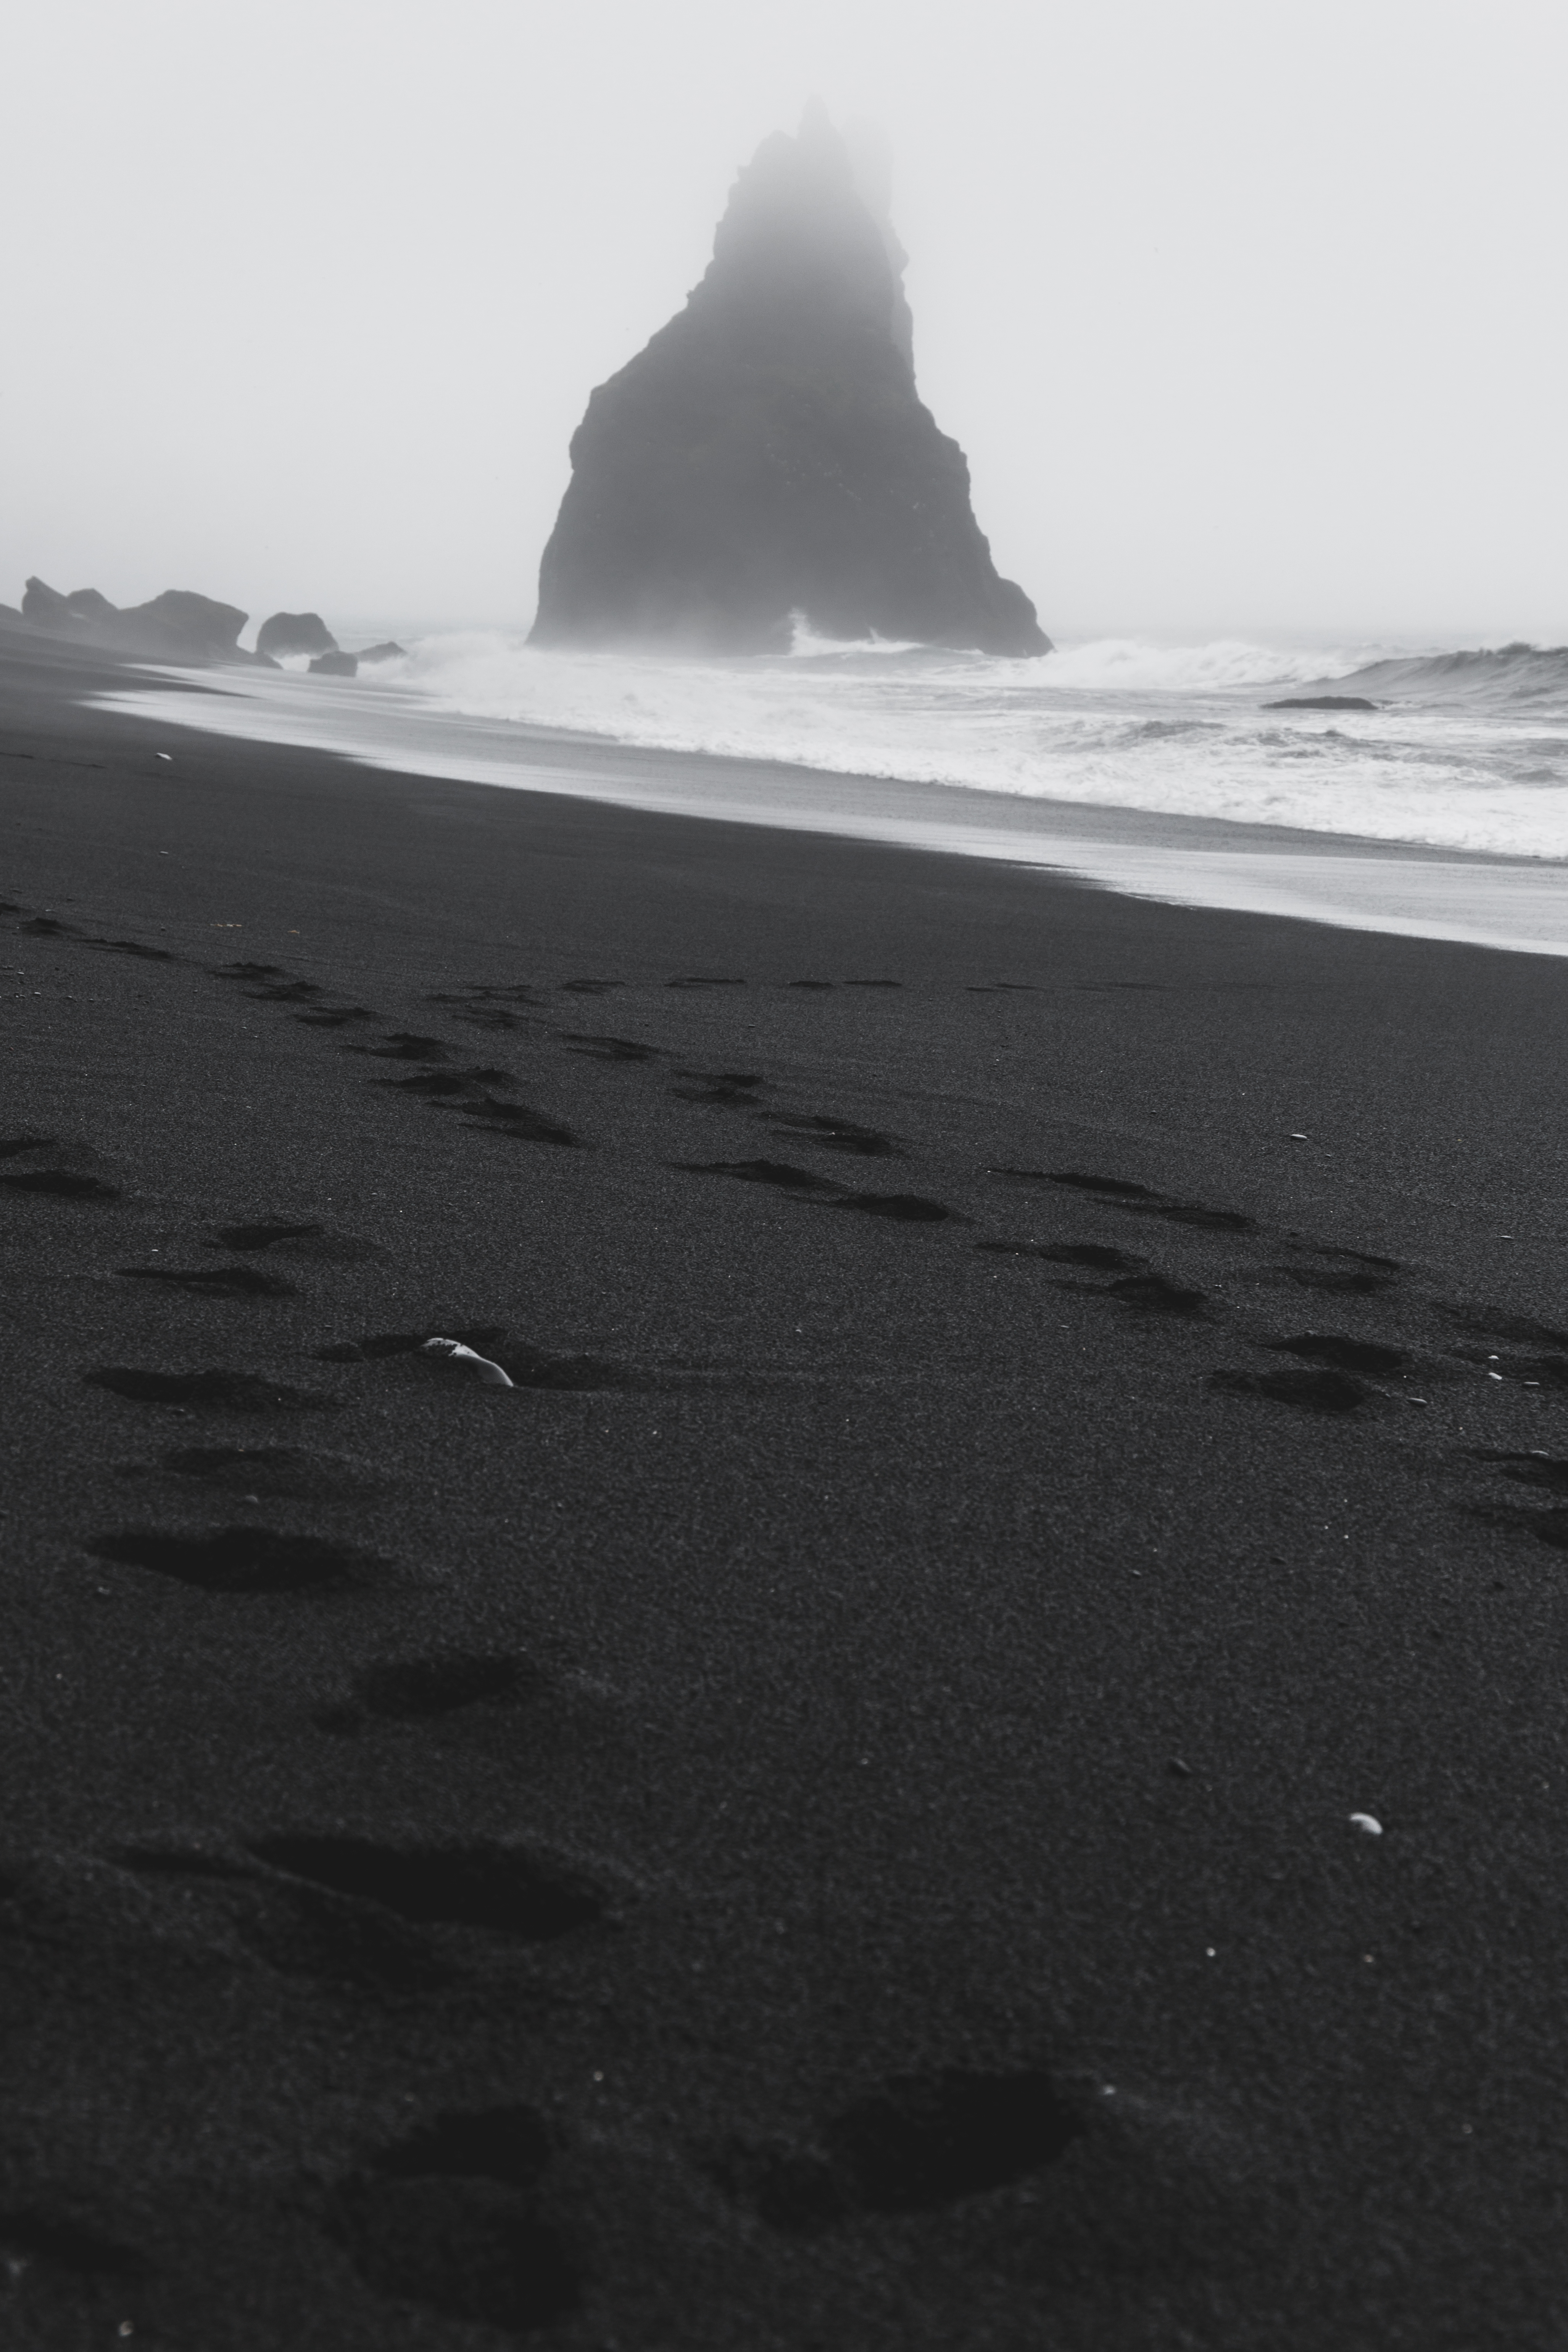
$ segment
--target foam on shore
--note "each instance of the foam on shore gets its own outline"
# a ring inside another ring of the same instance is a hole
[[[963,786],[918,774],[859,772],[750,750],[636,741],[514,716],[446,708],[406,678],[337,681],[248,672],[227,674],[216,692],[211,673],[179,673],[180,683],[111,691],[97,700],[179,727],[330,751],[374,767],[507,788],[550,792],[633,807],[897,843],[1063,871],[1100,886],[1170,903],[1288,916],[1337,925],[1537,953],[1568,955],[1568,864],[1557,857],[1364,835],[1298,824],[1128,803],[1124,772],[1109,767],[1103,799]],[[1321,720],[1297,730],[1307,744],[1325,731]],[[936,720],[931,740],[946,750]]]

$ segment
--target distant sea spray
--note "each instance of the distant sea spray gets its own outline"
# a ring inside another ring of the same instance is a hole
[[[1020,796],[1515,856],[1568,859],[1568,648],[1422,653],[1366,645],[1280,650],[1233,639],[1178,647],[1113,638],[1067,646],[1042,662],[880,644],[831,645],[799,629],[792,656],[705,660],[529,648],[518,637],[489,631],[426,636],[385,676],[395,693],[427,709],[679,751],[716,754]],[[1380,706],[1371,712],[1267,709],[1268,703],[1311,692],[1360,696]]]

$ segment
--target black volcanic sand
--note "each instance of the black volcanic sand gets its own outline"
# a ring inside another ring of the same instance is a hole
[[[1006,866],[403,777],[80,710],[89,668],[1,654],[5,1007],[13,1039],[0,1174],[7,1328],[0,2307],[17,2352],[134,2340],[177,2347],[1556,2347],[1564,2284],[1563,1586],[1568,1580],[1568,1315],[1561,1258],[1568,962],[1136,903]],[[510,1365],[512,1392],[473,1386],[416,1346],[439,1332]]]

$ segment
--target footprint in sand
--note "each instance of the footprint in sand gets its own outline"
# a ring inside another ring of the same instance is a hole
[[[978,1242],[973,1245],[978,1252],[1036,1258],[1050,1263],[1116,1273],[1138,1272],[1145,1268],[1148,1261],[1109,1245],[1093,1244],[1048,1244],[1033,1241],[1011,1241],[994,1239]]]
[[[1257,1222],[1243,1213],[1178,1200],[1134,1181],[1078,1171],[1047,1171],[994,1166],[986,1171],[993,1179],[1016,1184],[1046,1184],[1088,1193],[1131,1213],[1153,1215],[1195,1229],[1234,1233],[1256,1233]]]
[[[956,1213],[941,1202],[910,1193],[887,1193],[862,1192],[849,1193],[832,1203],[834,1207],[899,1222],[929,1223],[952,1219]]]
[[[388,1259],[392,1254],[374,1243],[335,1232],[320,1222],[267,1218],[251,1222],[214,1227],[205,1246],[227,1248],[240,1255],[262,1254],[306,1263],[348,1264]]]
[[[413,1924],[466,1927],[531,1943],[552,1941],[601,1921],[607,1910],[605,1889],[575,1864],[520,1844],[492,1841],[465,1843],[386,1843],[357,1836],[323,1832],[272,1835],[250,1842],[248,1851],[274,1869],[359,1901],[373,1903]]]
[[[60,1138],[27,1134],[0,1139],[0,1182],[15,1192],[86,1202],[109,1202],[121,1198],[121,1189],[101,1173],[109,1164],[89,1146],[69,1142]]]
[[[398,1031],[390,1033],[381,1043],[350,1047],[350,1051],[377,1058],[434,1064],[445,1063],[451,1058],[451,1048],[439,1039],[416,1033]]]
[[[424,1002],[449,1009],[451,1017],[468,1025],[493,1030],[514,1030],[527,1025],[524,1016],[515,1008],[538,1006],[543,1002],[535,990],[525,983],[508,986],[474,985],[461,990],[427,995]]]
[[[526,1105],[504,1102],[487,1093],[466,1122],[472,1129],[509,1137],[516,1140],[573,1149],[581,1148],[581,1139],[571,1128]]]
[[[692,1103],[722,1107],[756,1108],[756,1094],[768,1084],[760,1073],[687,1071],[679,1073],[679,1081],[670,1090],[676,1097]]]
[[[321,1708],[313,1718],[319,1727],[340,1737],[359,1734],[371,1721],[399,1722],[435,1719],[478,1706],[510,1704],[529,1691],[542,1686],[543,1678],[530,1661],[517,1656],[451,1653],[421,1658],[379,1663],[364,1669],[355,1680],[352,1699]]]
[[[839,1188],[819,1175],[786,1163],[760,1159],[752,1160],[672,1163],[682,1171],[723,1176],[745,1182],[763,1184],[795,1193],[835,1194]]]
[[[540,2211],[539,2200],[556,2147],[555,2134],[535,2109],[517,2105],[439,2114],[410,2135],[377,2151],[358,2174],[338,2185],[327,2214],[327,2227],[373,2291],[468,2324],[521,2334],[569,2318],[582,2302],[584,2279],[556,2225]]]
[[[184,961],[170,950],[146,943],[129,940],[96,937],[86,939],[82,943],[96,950],[120,953],[148,961]]]
[[[832,2116],[805,2146],[735,2141],[703,2161],[703,2168],[728,2195],[751,2206],[768,2225],[789,2234],[810,2235],[862,2216],[932,2212],[1013,2184],[1056,2165],[1087,2129],[1080,2113],[1043,2071],[989,2074],[957,2069],[895,2078]]]
[[[368,1021],[379,1020],[382,1016],[369,1008],[354,1005],[346,1007],[333,1007],[298,1013],[293,1017],[300,1023],[320,1028],[334,1029]]]
[[[317,1587],[384,1584],[397,1573],[388,1562],[360,1548],[308,1536],[287,1534],[262,1527],[229,1526],[202,1536],[141,1528],[102,1535],[87,1548],[100,1559],[149,1570],[208,1591],[239,1593],[288,1591]]]

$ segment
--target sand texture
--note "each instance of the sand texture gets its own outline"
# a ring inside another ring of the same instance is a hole
[[[19,2352],[143,2342],[189,2352],[479,2352],[520,2339],[588,2352],[970,2352],[1555,2347],[1564,2297],[1563,1583],[1568,1575],[1568,1302],[1562,1272],[1568,963],[1131,900],[979,860],[398,776],[77,707],[99,672],[0,644],[0,994],[8,1039],[0,1162],[5,1328],[0,2327]],[[437,1335],[502,1366],[510,1390],[422,1347]]]

